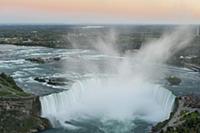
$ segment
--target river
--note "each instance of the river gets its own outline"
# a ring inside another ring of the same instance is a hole
[[[164,109],[164,114],[156,111],[156,114],[160,113],[162,115],[151,118],[149,117],[155,115],[155,111],[166,106],[172,106],[173,99],[173,95],[177,96],[194,93],[200,93],[200,74],[189,69],[165,65],[158,66],[165,70],[163,73],[163,77],[161,77],[156,81],[156,85],[148,84],[143,84],[143,92],[134,91],[129,95],[130,91],[122,90],[117,91],[110,89],[113,93],[106,91],[97,91],[101,88],[108,86],[108,88],[114,84],[117,86],[127,86],[128,89],[130,86],[126,79],[113,80],[115,69],[103,69],[108,62],[116,62],[123,57],[120,57],[104,55],[92,50],[72,49],[61,49],[38,47],[31,47],[7,45],[1,45],[0,54],[0,72],[4,72],[12,76],[20,87],[26,92],[41,96],[42,100],[43,116],[44,116],[50,119],[52,118],[51,122],[54,122],[54,129],[48,130],[42,133],[122,133],[127,133],[131,132],[138,133],[145,133],[149,131],[152,125],[159,121],[152,121],[153,118],[160,120],[168,116],[171,108],[168,110]],[[64,85],[52,85],[34,80],[35,77],[56,78],[65,78],[69,81]],[[39,58],[37,57],[48,58],[57,57],[62,59],[58,61],[54,61],[42,64],[34,63],[25,59],[30,58]],[[174,75],[182,79],[181,85],[176,86],[170,86],[164,78],[171,75]],[[128,116],[118,113],[124,112],[128,114],[131,108],[137,117],[127,119]],[[142,112],[140,109],[147,105],[156,105],[143,109],[149,111]],[[161,101],[157,99],[163,99],[163,102],[156,104],[151,103],[155,101]],[[105,67],[115,68],[110,63]],[[154,93],[155,89],[153,91],[146,88],[156,88],[156,94]],[[104,84],[104,79],[109,79],[107,84]],[[156,99],[149,100],[153,94]],[[117,97],[109,98],[116,93]],[[86,88],[95,88],[95,90],[91,89],[83,90]],[[73,116],[79,117],[75,119],[70,118]],[[136,100],[139,100],[140,105],[137,104]],[[97,93],[99,96],[92,96]],[[126,119],[121,119],[122,115]],[[147,109],[152,107],[153,110]],[[163,88],[161,92],[159,88]],[[95,102],[91,102],[93,98]],[[64,101],[64,105],[60,103]],[[70,114],[70,117],[65,115]],[[128,98],[123,96],[130,96]],[[116,102],[118,104],[111,104]],[[84,115],[88,117],[82,117]]]

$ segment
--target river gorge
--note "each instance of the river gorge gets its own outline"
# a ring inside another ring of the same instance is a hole
[[[29,47],[21,46],[5,45],[1,46],[0,55],[0,71],[5,72],[13,77],[17,83],[25,92],[40,96],[40,101],[42,106],[42,112],[41,116],[49,119],[54,128],[46,131],[43,133],[64,133],[68,132],[89,133],[99,133],[103,132],[110,133],[126,133],[133,132],[137,133],[148,132],[153,125],[168,118],[173,108],[175,97],[191,93],[199,93],[200,79],[199,74],[189,69],[160,64],[162,65],[156,65],[156,71],[162,71],[161,76],[155,79],[147,80],[149,73],[147,69],[153,67],[150,65],[141,66],[141,63],[134,59],[124,56],[110,55],[102,54],[93,50],[71,49],[61,49],[38,47]],[[179,86],[171,86],[164,78],[171,75],[175,75],[181,78],[182,82]],[[53,79],[65,78],[64,84],[49,84],[46,82],[40,82],[34,79],[38,77],[46,79]],[[58,60],[53,60],[46,63],[39,63],[25,60],[29,58],[40,58],[47,59],[53,57],[61,58]],[[126,65],[126,57],[131,64]],[[119,62],[123,64],[123,66],[119,66]],[[138,70],[144,71],[138,74]],[[130,69],[131,71],[126,71]]]

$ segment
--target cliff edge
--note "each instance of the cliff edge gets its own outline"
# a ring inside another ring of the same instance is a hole
[[[200,96],[198,95],[186,95],[188,96],[184,96],[178,97],[176,99],[175,106],[175,110],[171,113],[170,118],[162,122],[160,122],[152,128],[152,133],[200,133]]]
[[[25,93],[22,89],[18,87],[12,77],[6,75],[6,74],[2,73],[1,75],[0,73],[0,132],[3,133],[35,133],[46,129],[51,127],[51,126],[48,120],[40,117],[41,107],[40,101],[38,96],[36,96],[29,94]]]

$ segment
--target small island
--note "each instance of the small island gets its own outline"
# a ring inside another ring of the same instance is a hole
[[[25,92],[19,87],[16,84],[12,77],[9,76],[1,72],[0,77],[0,132],[3,133],[35,133],[46,129],[51,127],[51,126],[48,120],[40,117],[41,107],[40,100],[39,102],[39,97],[37,96],[32,95]]]
[[[170,76],[165,79],[169,82],[169,83],[171,86],[178,85],[181,83],[181,79],[175,76]]]

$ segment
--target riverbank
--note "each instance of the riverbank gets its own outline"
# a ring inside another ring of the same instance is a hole
[[[200,131],[200,97],[195,95],[190,95],[186,96],[182,96],[177,98],[175,104],[175,109],[171,114],[170,118],[169,119],[162,122],[160,122],[152,128],[152,132],[155,133],[191,133],[191,132],[195,133],[199,133]]]
[[[38,95],[36,96],[29,94],[25,93],[22,89],[17,86],[15,82],[11,77],[6,75],[7,74],[2,73],[1,75],[0,73],[0,132],[3,133],[34,133],[45,130],[46,129],[51,127],[51,126],[48,120],[40,117],[41,110],[41,106]]]

